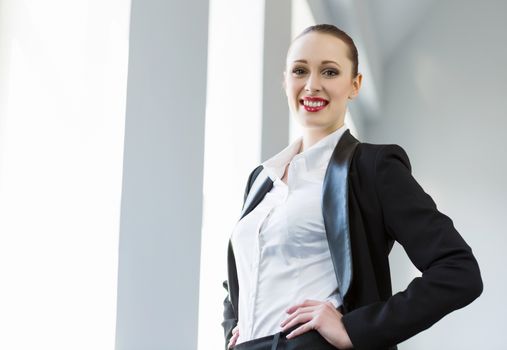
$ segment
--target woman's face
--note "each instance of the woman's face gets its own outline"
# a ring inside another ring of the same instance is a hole
[[[343,41],[329,34],[312,32],[302,36],[292,43],[287,55],[286,68],[284,75],[284,86],[291,112],[304,128],[317,128],[330,131],[334,130],[343,125],[348,100],[356,97],[360,88],[362,78],[361,74],[352,79],[352,61],[347,57],[348,48]]]

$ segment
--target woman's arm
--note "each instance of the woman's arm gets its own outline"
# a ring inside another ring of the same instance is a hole
[[[421,277],[414,278],[405,290],[397,293],[384,302],[378,302],[355,309],[344,315],[342,320],[353,344],[355,349],[366,349],[383,348],[397,344],[428,328],[447,314],[470,303],[482,293],[483,286],[478,264],[471,249],[454,227],[451,219],[439,211],[431,197],[425,192],[412,176],[410,163],[405,151],[399,145],[386,145],[377,153],[374,179],[378,198],[383,214],[386,233],[390,235],[402,245],[411,261],[422,273]]]

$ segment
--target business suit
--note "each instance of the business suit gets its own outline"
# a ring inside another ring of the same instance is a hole
[[[450,312],[465,306],[480,295],[483,287],[479,268],[471,249],[455,229],[451,219],[437,210],[435,203],[423,190],[412,176],[410,162],[404,150],[399,145],[378,145],[358,142],[347,130],[340,139],[334,150],[328,165],[323,184],[322,210],[331,256],[343,303],[343,322],[355,349],[396,349],[397,344],[426,329]],[[395,239],[402,245],[413,263],[424,274],[412,280],[406,290],[392,295],[388,256]],[[237,321],[238,289],[237,275],[232,245],[229,240],[228,261],[228,280],[223,284],[230,294],[224,301],[224,317],[223,326],[227,345]],[[241,217],[245,216],[258,204],[274,184],[268,177],[258,177],[263,173],[260,165],[250,174],[245,191],[245,201]],[[250,192],[255,180],[257,185],[254,191]]]

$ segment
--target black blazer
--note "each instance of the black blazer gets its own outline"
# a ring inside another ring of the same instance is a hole
[[[347,130],[340,139],[333,152],[324,178],[322,208],[327,237],[338,283],[343,301],[343,322],[355,349],[374,350],[397,349],[397,344],[428,328],[447,314],[470,303],[482,293],[483,286],[479,267],[470,247],[456,230],[451,219],[439,211],[431,197],[425,192],[412,176],[409,158],[401,147],[393,144],[379,145],[360,142]],[[404,291],[392,295],[392,291],[388,256],[395,240],[402,245],[413,264],[422,272],[422,276],[414,278]],[[229,294],[224,301],[224,330],[226,347],[237,323],[238,287],[237,273],[232,245],[229,240],[228,259],[228,280],[223,283]],[[250,173],[245,192],[245,200],[249,198],[249,204],[243,210],[242,217],[250,212],[273,186],[272,181],[266,176],[256,194],[249,194],[253,182],[262,169],[262,164]]]

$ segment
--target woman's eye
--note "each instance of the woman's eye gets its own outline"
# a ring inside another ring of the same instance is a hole
[[[296,68],[292,70],[293,73],[297,75],[303,74],[304,72],[304,70],[300,68]]]
[[[333,76],[339,75],[337,74],[339,73],[333,70],[327,70],[323,72],[325,73],[324,74],[330,77]]]
[[[325,75],[329,77],[332,77],[338,75],[338,72],[334,70],[326,70],[322,73]],[[293,74],[297,75],[301,75],[306,73],[305,69],[301,68],[294,68],[292,71]]]

